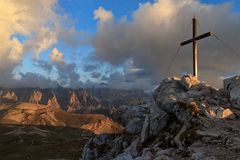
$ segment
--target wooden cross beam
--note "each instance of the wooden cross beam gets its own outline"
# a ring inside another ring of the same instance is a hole
[[[195,17],[192,20],[193,26],[192,30],[193,28],[192,34],[193,32],[193,38],[183,42],[179,45],[183,46],[191,43],[193,43],[193,75],[198,78],[198,54],[197,41],[212,35],[211,31],[204,34],[197,36],[197,21]]]

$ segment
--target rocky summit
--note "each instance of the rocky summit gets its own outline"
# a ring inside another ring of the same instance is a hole
[[[86,160],[107,160],[111,159],[118,160],[208,160],[237,160],[240,156],[240,132],[239,121],[240,113],[238,106],[240,97],[238,88],[240,87],[239,78],[233,78],[224,83],[227,87],[223,89],[217,89],[206,84],[200,81],[193,76],[189,75],[185,75],[181,78],[175,77],[163,80],[153,93],[154,102],[145,105],[131,106],[125,106],[120,109],[125,112],[119,117],[125,126],[124,133],[117,135],[110,135],[102,134],[91,138],[85,145],[81,159]]]

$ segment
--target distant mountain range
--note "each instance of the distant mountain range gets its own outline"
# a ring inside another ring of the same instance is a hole
[[[116,108],[122,105],[136,105],[145,103],[151,101],[151,96],[147,94],[141,90],[125,90],[121,89],[103,88],[71,89],[67,88],[59,87],[54,89],[50,88],[45,89],[35,88],[20,88],[8,89],[0,88],[0,96],[7,96],[22,102],[38,103],[39,104],[47,105],[49,100],[55,97],[60,107],[64,111],[70,111],[78,113],[90,113],[94,111],[99,110],[105,109],[109,110],[113,108]]]

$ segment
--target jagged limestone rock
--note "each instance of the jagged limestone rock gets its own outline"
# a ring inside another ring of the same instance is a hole
[[[115,158],[112,160],[133,160],[133,157],[128,153],[123,153],[119,155]]]
[[[102,150],[98,149],[98,153],[103,153],[98,159],[102,160],[107,157],[109,159],[120,158],[141,160],[144,159],[150,159],[157,160],[161,159],[166,160],[172,160],[177,159],[181,160],[186,159],[204,160],[227,159],[237,159],[240,155],[236,150],[239,150],[240,143],[238,136],[240,134],[239,123],[239,112],[237,109],[233,109],[222,90],[218,90],[201,82],[192,83],[187,80],[190,76],[186,76],[181,79],[176,77],[163,80],[153,94],[156,105],[152,105],[148,108],[144,110],[138,108],[140,112],[129,114],[130,112],[124,115],[124,118],[128,127],[134,124],[132,120],[140,119],[144,120],[142,127],[141,134],[138,133],[135,135],[125,133],[116,137],[115,140],[106,138],[105,141],[104,146],[110,146],[107,144],[112,144],[112,149],[106,149]],[[137,147],[136,139],[140,140],[139,148]],[[137,111],[135,107],[132,111]],[[119,143],[114,143],[116,139]],[[185,85],[182,81],[185,81]]]
[[[147,115],[145,118],[145,120],[143,124],[141,135],[141,139],[140,142],[143,143],[148,139],[149,139],[150,135],[150,131],[149,127],[150,127],[149,123],[150,119],[150,115]]]
[[[206,153],[202,152],[195,152],[197,153],[193,153],[191,157],[192,160],[218,160],[213,156],[207,156]]]
[[[79,110],[82,109],[82,105],[79,100],[75,92],[73,90],[70,94],[70,98],[69,103],[67,110],[67,112],[74,112]]]
[[[228,148],[233,149],[239,150],[240,148],[240,138],[238,137],[231,137],[227,139],[225,143]]]
[[[137,118],[135,118],[129,122],[125,128],[125,132],[129,133],[130,134],[137,134],[141,132],[142,127],[143,123],[143,119]]]
[[[228,95],[233,106],[237,108],[240,108],[240,76],[236,76],[234,77],[228,78],[224,80],[224,90]]]
[[[147,113],[148,109],[149,106],[147,105],[122,105],[124,106],[120,106],[118,110],[119,110],[120,113],[122,113],[121,118],[121,123],[125,125],[126,125],[132,120],[135,118],[144,119],[145,114]]]
[[[159,132],[165,128],[168,122],[169,118],[168,114],[164,111],[159,108],[155,105],[151,105],[150,108],[150,115],[146,115],[142,129],[141,136],[141,143],[143,143],[151,137],[153,137],[159,134]]]
[[[196,77],[192,75],[184,75],[181,79],[181,81],[180,81],[183,86],[187,88],[185,89],[189,89],[188,90],[192,88],[192,87],[197,85],[201,83],[200,82],[197,77]]]
[[[216,118],[224,118],[222,119],[226,118],[231,119],[235,119],[236,117],[233,112],[229,109],[224,109],[220,107],[217,109]]]
[[[18,97],[16,96],[15,92],[11,91],[6,91],[8,92],[3,93],[5,92],[2,92],[1,97],[1,99],[9,101],[18,101]]]
[[[30,97],[29,99],[29,103],[38,104],[39,104],[40,100],[41,102],[42,96],[42,92],[38,91],[33,91],[33,92]]]
[[[59,104],[55,95],[54,94],[53,98],[48,100],[47,106],[52,107],[59,108],[60,109],[61,108]]]
[[[133,160],[152,160],[153,159],[153,155],[148,149],[147,151],[143,151],[142,156],[136,158]]]
[[[137,138],[131,143],[129,147],[124,150],[125,153],[129,153],[132,157],[137,157],[139,153],[138,149],[140,146],[140,137]]]

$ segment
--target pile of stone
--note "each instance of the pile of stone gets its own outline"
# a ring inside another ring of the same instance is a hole
[[[108,159],[123,160],[173,160],[177,159],[182,160],[188,159],[199,160],[236,159],[240,157],[240,143],[239,110],[235,108],[240,104],[240,80],[236,77],[228,80],[224,82],[224,89],[217,89],[199,81],[196,77],[190,75],[186,75],[181,78],[174,77],[163,80],[157,89],[154,91],[153,95],[155,102],[146,106],[131,107],[134,108],[134,114],[126,109],[125,114],[122,114],[122,118],[126,120],[125,131],[122,135],[102,135],[94,137],[85,145],[82,157],[83,160],[99,159],[102,160]]]

